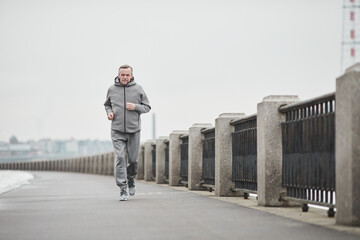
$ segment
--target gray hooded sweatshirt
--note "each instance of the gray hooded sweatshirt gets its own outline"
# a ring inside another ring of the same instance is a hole
[[[141,130],[141,123],[140,116],[142,113],[146,113],[150,111],[151,107],[148,99],[144,91],[140,85],[135,83],[134,78],[125,86],[121,84],[117,76],[115,79],[115,84],[109,87],[107,94],[106,100],[104,104],[107,115],[113,111],[114,117],[112,121],[111,129],[119,131],[123,133],[133,133]],[[135,104],[136,106],[135,110],[126,110],[126,102],[130,102]]]

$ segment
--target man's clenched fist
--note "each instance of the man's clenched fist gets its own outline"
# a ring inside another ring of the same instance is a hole
[[[112,111],[111,113],[108,114],[108,120],[113,120],[114,119],[114,115]]]

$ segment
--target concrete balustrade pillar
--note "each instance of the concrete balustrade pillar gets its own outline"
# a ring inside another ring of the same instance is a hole
[[[70,158],[66,160],[67,162],[67,166],[66,170],[67,172],[71,172],[73,162],[73,158]]]
[[[76,160],[75,170],[78,174],[80,171],[81,161],[81,157],[78,157]]]
[[[138,158],[137,163],[138,161],[138,171],[136,177],[137,180],[143,180],[144,178],[144,148],[145,148],[144,144],[141,144],[139,148],[140,148],[139,151]]]
[[[73,172],[79,172],[79,163],[80,157],[78,157],[74,159],[73,162]]]
[[[114,171],[115,157],[115,153],[114,151],[110,153],[109,156],[109,175],[114,176]]]
[[[82,171],[83,161],[83,157],[79,157],[78,162],[78,172],[81,173]]]
[[[179,137],[184,134],[188,134],[188,131],[178,130],[171,132],[169,139],[169,185],[172,186],[176,186],[180,185],[180,181],[181,179],[180,174],[181,154],[180,143],[181,145],[181,140]]]
[[[86,157],[82,157],[81,160],[80,167],[80,171],[81,173],[85,173],[86,169]]]
[[[154,140],[150,140],[144,143],[144,180],[147,181],[153,181],[152,166],[152,151],[153,147],[152,145],[156,143]]]
[[[84,173],[88,173],[89,169],[89,161],[90,157],[88,156],[87,155],[84,159],[84,164],[83,169]]]
[[[278,110],[280,106],[290,104],[299,101],[298,96],[268,96],[263,99],[263,101],[257,105],[257,170],[258,202],[259,205],[268,206],[280,206],[286,204],[284,201],[279,201],[281,195],[287,192],[282,186],[282,141],[281,122],[285,121],[285,115],[280,113]]]
[[[99,174],[104,175],[105,175],[105,158],[106,154],[101,154],[100,157],[100,170]]]
[[[97,169],[98,165],[97,163],[98,159],[97,155],[93,155],[91,159],[91,166],[92,164],[91,173],[93,174],[97,174]]]
[[[75,172],[76,166],[76,164],[77,158],[72,158],[71,161],[71,165],[70,170],[71,172]]]
[[[64,171],[64,161],[62,158],[60,161],[59,159],[60,168],[59,166],[59,171],[62,171],[60,172]]]
[[[84,173],[88,173],[89,165],[89,156],[88,156],[84,158],[84,162],[83,171]]]
[[[111,175],[111,173],[112,167],[111,169],[112,164],[110,163],[112,163],[110,159],[111,159],[111,154],[109,151],[107,154],[106,152],[105,159],[105,175]]]
[[[360,64],[359,62],[346,70],[345,74],[336,80],[336,112],[335,116],[336,136],[336,150],[335,154],[336,164],[336,206],[337,210],[336,215],[336,223],[346,225],[360,226],[360,140]]]
[[[103,167],[103,154],[98,155],[98,159],[97,157],[98,163],[97,174],[102,175]]]
[[[203,135],[201,131],[204,129],[213,127],[212,124],[204,123],[195,123],[189,129],[189,134],[188,157],[188,190],[198,190],[205,189],[201,186],[202,180],[202,171],[203,149],[202,140],[204,139]]]
[[[160,184],[165,183],[165,146],[166,148],[165,140],[168,140],[168,137],[159,137],[156,141],[156,180],[155,178],[156,183]]]
[[[93,173],[94,165],[94,156],[90,156],[88,159],[88,170],[89,168],[88,173],[92,174]]]
[[[83,161],[84,158],[82,157],[80,157],[78,163],[78,172],[81,173],[82,173]]]
[[[73,158],[72,161],[71,171],[74,172],[76,172],[77,168],[77,162],[78,158],[76,157],[77,158]]]
[[[230,188],[234,188],[234,184],[232,180],[232,165],[233,161],[232,150],[232,134],[236,128],[230,124],[231,121],[238,118],[245,117],[245,113],[222,113],[215,121],[215,196],[241,196],[242,194],[238,192],[233,192]]]
[[[64,163],[62,159],[57,161],[59,162],[59,166],[58,171],[63,171]],[[42,167],[40,165],[42,164],[39,163],[40,168]]]
[[[93,173],[95,174],[99,174],[100,170],[99,172],[100,168],[100,157],[101,156],[97,155],[95,156],[94,157],[94,168]]]

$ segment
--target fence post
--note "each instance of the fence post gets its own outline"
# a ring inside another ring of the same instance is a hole
[[[346,70],[345,74],[336,80],[336,112],[335,116],[336,136],[335,142],[336,176],[336,206],[337,210],[336,217],[336,223],[346,225],[360,226],[360,189],[359,185],[360,175],[360,64],[359,62]]]
[[[285,204],[284,200],[281,202],[279,201],[281,194],[286,192],[282,185],[282,141],[281,122],[285,121],[285,115],[280,113],[278,110],[280,106],[285,105],[299,101],[298,96],[268,96],[263,99],[263,101],[257,105],[257,170],[258,204],[266,206],[280,206]]]
[[[169,185],[172,186],[178,186],[180,182],[181,179],[180,174],[181,154],[180,146],[181,142],[180,136],[188,133],[188,131],[176,130],[170,134],[169,143]]]
[[[154,142],[156,141],[150,140],[146,142],[145,141],[144,154],[144,180],[147,181],[153,181],[152,170],[152,144],[156,143]]]
[[[240,196],[239,193],[235,193],[230,189],[234,186],[232,179],[232,161],[233,163],[232,154],[232,132],[234,132],[234,126],[230,125],[230,122],[234,119],[243,117],[246,115],[243,113],[222,113],[215,121],[215,196]]]
[[[144,178],[144,151],[145,149],[144,144],[141,144],[139,148],[140,148],[139,151],[138,158],[137,163],[138,161],[138,172],[136,176],[136,179],[139,180],[143,180]]]
[[[188,190],[198,190],[205,189],[201,186],[202,176],[202,171],[203,151],[202,141],[203,139],[203,135],[201,131],[204,129],[213,127],[212,124],[202,123],[195,123],[189,129],[189,136],[188,169]]]
[[[160,184],[165,183],[165,146],[166,148],[165,140],[169,139],[167,138],[169,137],[159,137],[156,141],[156,183]]]

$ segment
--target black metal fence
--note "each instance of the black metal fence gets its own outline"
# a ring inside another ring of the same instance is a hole
[[[154,179],[156,176],[156,145],[152,145],[152,175]]]
[[[180,160],[181,158],[180,168],[180,172],[181,182],[187,184],[188,180],[188,147],[189,139],[188,135],[186,135],[180,137],[182,141],[181,146],[180,144],[181,150],[181,155]]]
[[[333,93],[311,100],[282,107],[278,110],[286,115],[286,122],[281,124],[282,132],[283,156],[283,167],[282,184],[287,190],[287,198],[291,200],[300,200],[304,203],[303,210],[307,212],[307,203],[312,203],[327,206],[330,208],[328,212],[329,216],[334,214],[333,210],[335,203],[335,94]]]
[[[232,165],[232,179],[235,184],[235,190],[240,190],[246,192],[257,192],[257,115],[253,115],[243,119],[238,120],[231,123],[235,127],[235,131],[232,134],[232,154],[233,158]]]
[[[168,181],[169,179],[169,141],[165,141],[165,180]]]
[[[203,150],[202,174],[203,181],[205,185],[208,185],[215,186],[215,128],[209,128],[211,129],[206,129],[201,132],[204,134],[204,139],[202,140]]]

